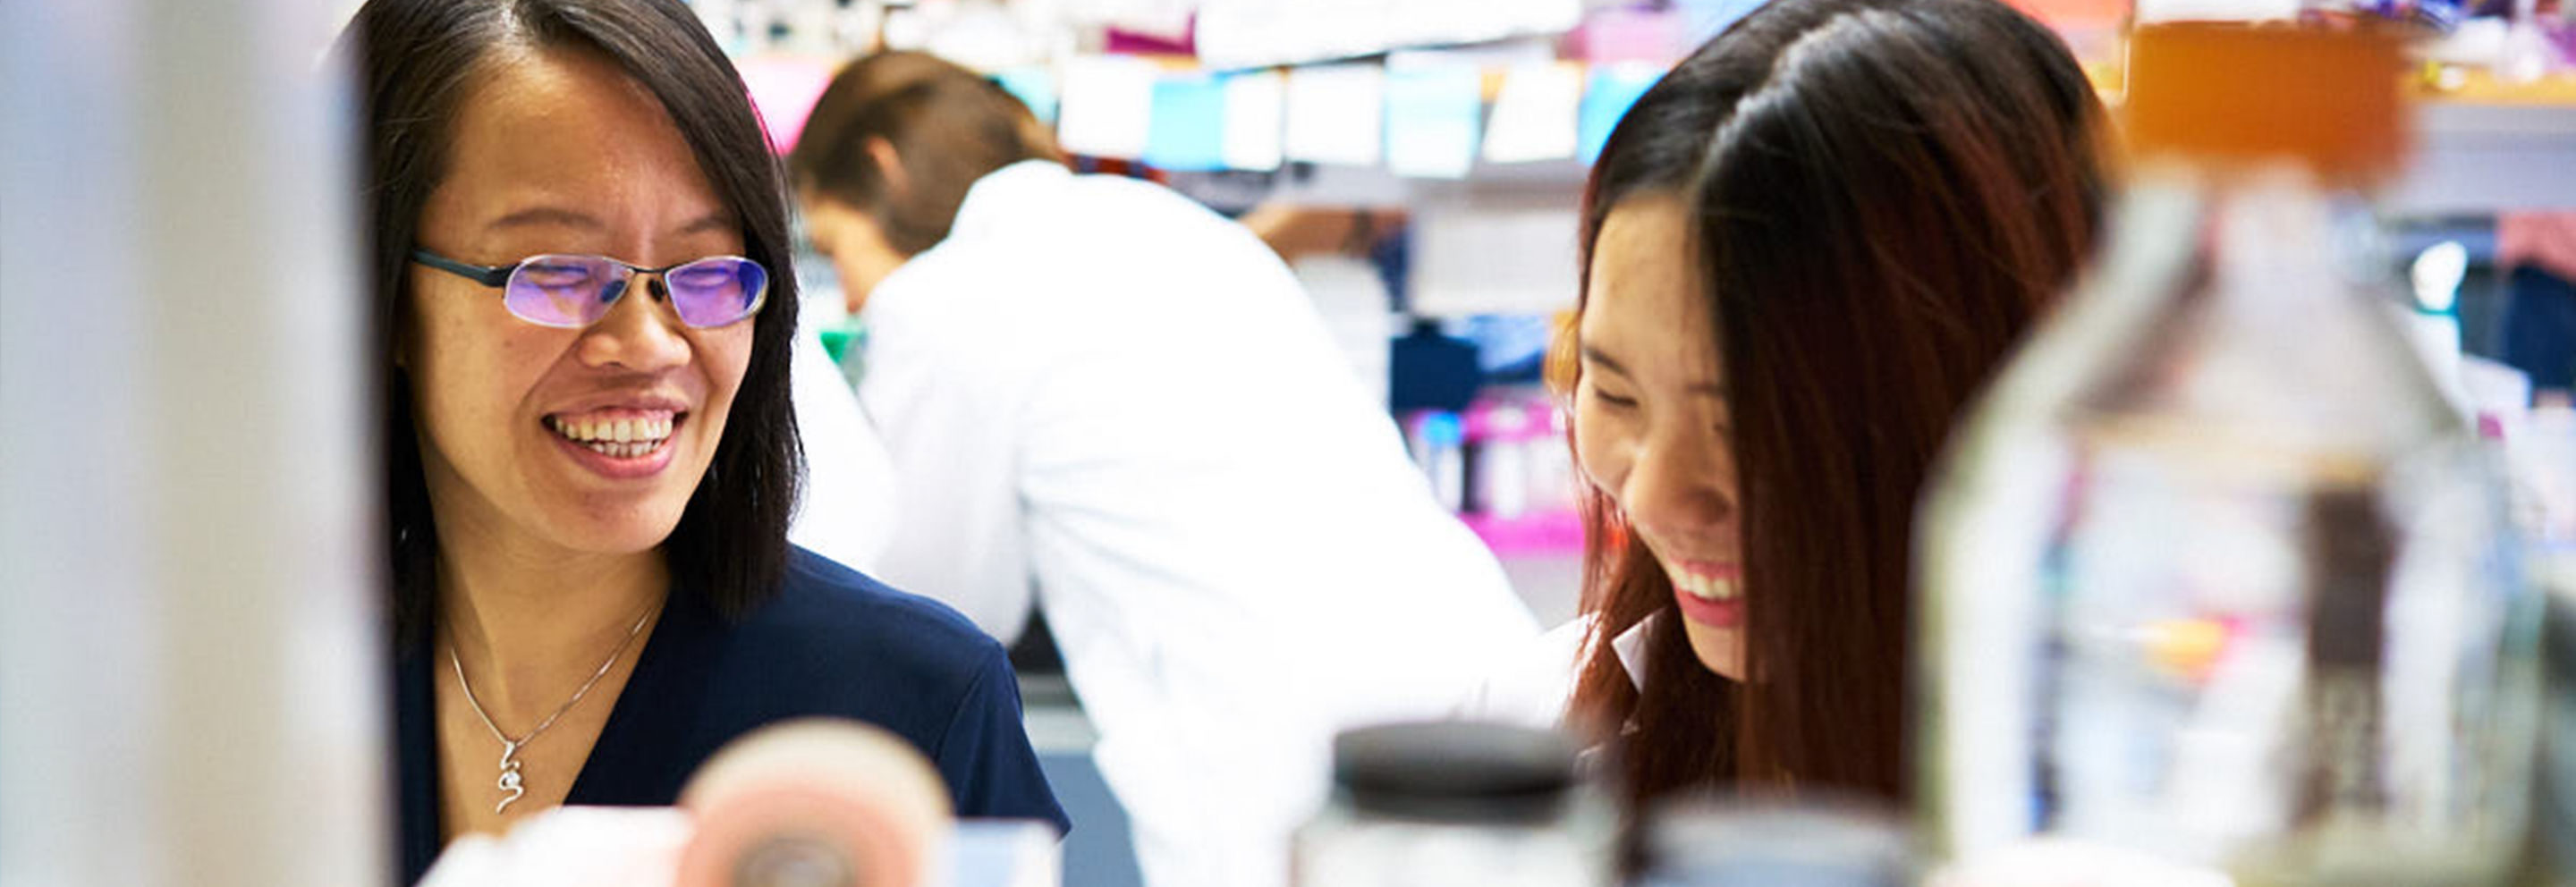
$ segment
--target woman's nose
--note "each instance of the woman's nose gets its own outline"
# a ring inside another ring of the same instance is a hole
[[[689,359],[690,344],[674,311],[667,307],[666,286],[657,274],[626,282],[626,292],[611,304],[607,313],[583,333],[580,356],[586,366],[652,372],[683,364]]]
[[[1713,440],[1686,440],[1678,438],[1651,443],[1637,453],[1625,485],[1624,505],[1629,520],[1656,536],[1665,538],[1721,532],[1730,527],[1737,513],[1735,491],[1723,445]]]

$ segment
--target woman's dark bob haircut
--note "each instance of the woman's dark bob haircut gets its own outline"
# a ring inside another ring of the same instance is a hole
[[[663,105],[721,200],[739,218],[747,256],[770,270],[772,292],[755,320],[753,353],[712,462],[663,548],[675,588],[702,595],[719,611],[735,615],[773,594],[788,551],[786,534],[804,466],[789,390],[790,349],[799,301],[790,264],[789,201],[783,172],[737,72],[691,10],[679,0],[370,0],[342,36],[339,52],[359,74],[366,152],[364,185],[372,236],[368,266],[382,378],[381,433],[395,630],[405,645],[424,640],[435,594],[439,544],[423,473],[409,376],[391,362],[404,340],[409,256],[423,207],[444,178],[458,113],[495,66],[537,51],[593,51],[614,62]]]

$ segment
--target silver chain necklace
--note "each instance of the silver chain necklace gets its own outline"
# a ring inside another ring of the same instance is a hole
[[[466,679],[452,641],[449,650],[451,666],[468,705],[503,746],[496,787],[506,794],[495,807],[494,814],[499,814],[525,794],[521,762],[516,759],[518,752],[570,710],[604,677],[627,647],[632,644],[644,625],[659,608],[658,604],[640,616],[625,638],[585,683],[579,687],[565,703],[520,737],[513,739],[502,732],[480,705]]]

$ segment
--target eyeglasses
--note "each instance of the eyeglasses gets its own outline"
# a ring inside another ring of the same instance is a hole
[[[503,288],[504,305],[511,314],[528,322],[547,327],[576,329],[587,327],[605,315],[638,275],[657,275],[651,284],[655,295],[667,295],[682,323],[695,328],[717,328],[734,324],[755,314],[765,302],[768,273],[759,263],[739,256],[715,256],[659,268],[648,268],[596,255],[547,254],[530,257],[510,266],[483,266],[468,264],[415,247],[413,261],[491,287]]]

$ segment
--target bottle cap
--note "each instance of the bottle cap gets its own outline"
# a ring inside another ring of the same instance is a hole
[[[1463,823],[1532,822],[1559,816],[1576,784],[1575,753],[1569,741],[1557,732],[1496,724],[1450,721],[1389,724],[1343,731],[1335,740],[1335,782],[1344,796],[1362,814]]]
[[[2202,164],[2233,165],[2288,161],[2308,168],[2324,182],[2367,186],[2393,176],[2402,161],[2407,120],[2401,94],[2403,40],[2396,28],[2362,23],[2335,26],[2279,23],[2172,22],[2140,25],[2131,39],[2122,128],[2135,157],[2181,156]]]

